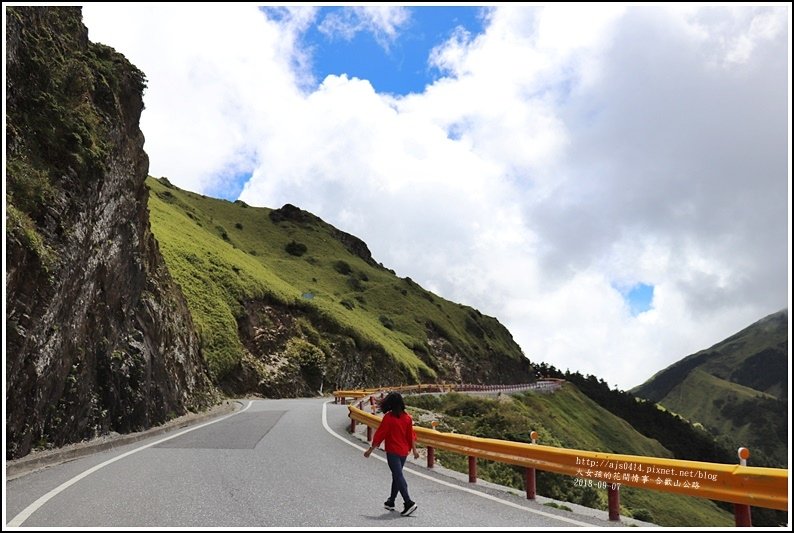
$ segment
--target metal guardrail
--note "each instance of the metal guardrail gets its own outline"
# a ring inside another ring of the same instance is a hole
[[[442,449],[474,457],[574,476],[590,486],[607,488],[624,485],[753,506],[784,510],[788,509],[788,470],[783,469],[745,466],[587,451],[445,433],[425,428],[415,427],[418,442],[429,447]],[[349,417],[374,429],[379,426],[381,417],[350,405]]]
[[[528,384],[502,385],[460,384],[456,383],[444,384],[425,384],[409,385],[381,388],[374,388],[339,390],[333,392],[336,401],[346,404],[346,399],[359,399],[385,390],[410,393],[439,392],[459,391],[464,392],[504,392],[530,390],[553,390],[560,387],[560,380],[546,380]]]

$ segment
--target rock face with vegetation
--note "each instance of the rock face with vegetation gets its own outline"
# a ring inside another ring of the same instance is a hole
[[[687,357],[659,372],[646,382],[631,391],[638,396],[647,398],[705,427],[725,446],[733,451],[743,445],[751,449],[751,464],[758,466],[787,467],[789,454],[787,439],[789,422],[788,409],[788,310],[783,310],[764,318],[718,344]]]
[[[125,432],[144,428],[208,403],[214,393],[185,300],[168,273],[148,224],[146,177],[148,162],[139,125],[145,76],[112,48],[90,42],[78,7],[7,7],[7,194],[6,436],[7,458],[23,456],[36,446],[65,444],[109,431]]]

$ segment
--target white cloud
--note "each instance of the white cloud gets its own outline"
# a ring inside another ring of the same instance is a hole
[[[404,7],[394,6],[361,6],[344,8],[326,15],[318,25],[318,30],[330,38],[339,38],[349,41],[353,39],[357,33],[364,31],[370,32],[381,47],[388,51],[391,45],[397,37],[399,32],[410,19],[410,11]]]
[[[308,73],[294,67],[305,64],[305,59],[295,45],[296,33],[307,24],[307,12],[300,10],[287,12],[280,24],[270,21],[254,6],[236,4],[222,7],[196,5],[187,10],[176,5],[141,7],[130,4],[97,6],[89,5],[82,8],[91,39],[111,44],[122,52],[145,73],[149,81],[145,96],[145,108],[140,125],[147,139],[145,148],[150,157],[153,172],[167,176],[177,184],[204,191],[217,190],[226,184],[223,176],[257,167],[257,138],[267,131],[269,124],[280,123],[281,107],[302,97],[297,87],[305,85]]]
[[[399,97],[376,93],[368,81],[332,75],[311,91],[308,57],[296,38],[317,16],[313,10],[288,11],[272,20],[252,8],[171,10],[88,6],[84,9],[92,37],[118,47],[150,78],[142,124],[154,175],[166,175],[182,187],[205,192],[224,186],[223,171],[250,168],[254,173],[240,197],[250,204],[274,207],[291,202],[366,240],[377,260],[448,298],[477,307],[505,323],[531,359],[594,374],[628,389],[673,361],[719,341],[766,314],[788,306],[788,74],[789,8],[648,7],[611,9],[500,7],[489,10],[486,31],[476,37],[461,31],[435,49],[430,60],[446,74],[422,93]],[[358,11],[325,27],[341,33],[362,24],[389,42],[409,15]],[[655,286],[652,309],[635,317],[617,289],[641,282]]]

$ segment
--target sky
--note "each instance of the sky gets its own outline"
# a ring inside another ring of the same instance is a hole
[[[790,187],[791,11],[789,6],[572,6],[412,7],[378,6],[263,8],[245,4],[181,6],[92,4],[83,7],[90,39],[112,45],[146,73],[148,80],[141,123],[152,176],[165,176],[180,188],[272,209],[292,203],[363,239],[379,262],[449,300],[467,304],[501,320],[531,360],[596,376],[624,390],[636,386],[673,362],[716,343],[790,303]]]

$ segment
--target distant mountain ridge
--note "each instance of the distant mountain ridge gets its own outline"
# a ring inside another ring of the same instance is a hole
[[[752,464],[767,466],[788,466],[787,434],[788,430],[788,310],[781,310],[758,321],[714,346],[691,355],[669,366],[632,391],[635,395],[654,401],[694,422],[702,423],[721,442],[731,448],[746,446],[750,448],[756,461]]]

